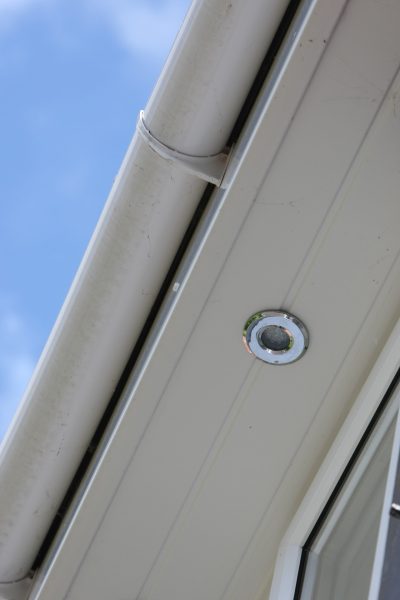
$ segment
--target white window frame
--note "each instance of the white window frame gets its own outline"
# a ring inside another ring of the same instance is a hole
[[[370,373],[355,402],[292,521],[280,545],[278,553],[270,596],[270,600],[293,600],[299,571],[302,548],[306,542],[319,516],[326,505],[334,489],[357,447],[363,435],[375,414],[396,374],[400,367],[400,319],[393,329],[384,348]]]

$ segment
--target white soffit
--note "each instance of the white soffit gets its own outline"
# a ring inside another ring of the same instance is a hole
[[[202,245],[193,250],[191,268],[176,290],[168,317],[128,388],[128,401],[67,531],[40,577],[32,598],[39,600],[133,598],[151,600],[254,600],[267,597],[278,545],[304,494],[400,314],[400,204],[398,200],[400,185],[400,81],[395,77],[400,63],[400,4],[396,1],[350,0],[341,14],[343,1],[321,0],[312,4],[309,19],[275,86],[266,84],[263,112],[254,114],[255,127],[238,169],[228,173],[228,190],[215,193],[214,212]],[[257,310],[281,307],[299,316],[310,329],[310,347],[301,361],[285,367],[270,367],[246,354],[241,339],[243,323]]]

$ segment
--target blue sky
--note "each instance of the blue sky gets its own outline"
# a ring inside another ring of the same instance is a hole
[[[0,440],[14,412],[52,327],[104,204],[114,178],[133,133],[139,109],[144,107],[189,5],[190,0],[0,0],[0,273]]]

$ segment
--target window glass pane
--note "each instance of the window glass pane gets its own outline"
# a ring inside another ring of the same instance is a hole
[[[309,554],[301,598],[305,600],[367,600],[372,570],[387,476],[392,448],[395,425],[393,411],[391,416],[387,415],[372,435],[343,489],[324,525],[313,545],[312,550]]]

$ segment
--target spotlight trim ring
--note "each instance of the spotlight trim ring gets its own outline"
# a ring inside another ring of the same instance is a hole
[[[264,310],[253,314],[247,321],[244,327],[243,334],[243,341],[248,352],[264,362],[274,365],[280,365],[289,364],[300,359],[308,348],[309,342],[309,335],[307,329],[300,319],[287,311],[281,310]],[[275,325],[281,327],[287,331],[293,341],[288,349],[280,350],[277,351],[263,346],[259,340],[262,330],[271,325]]]

